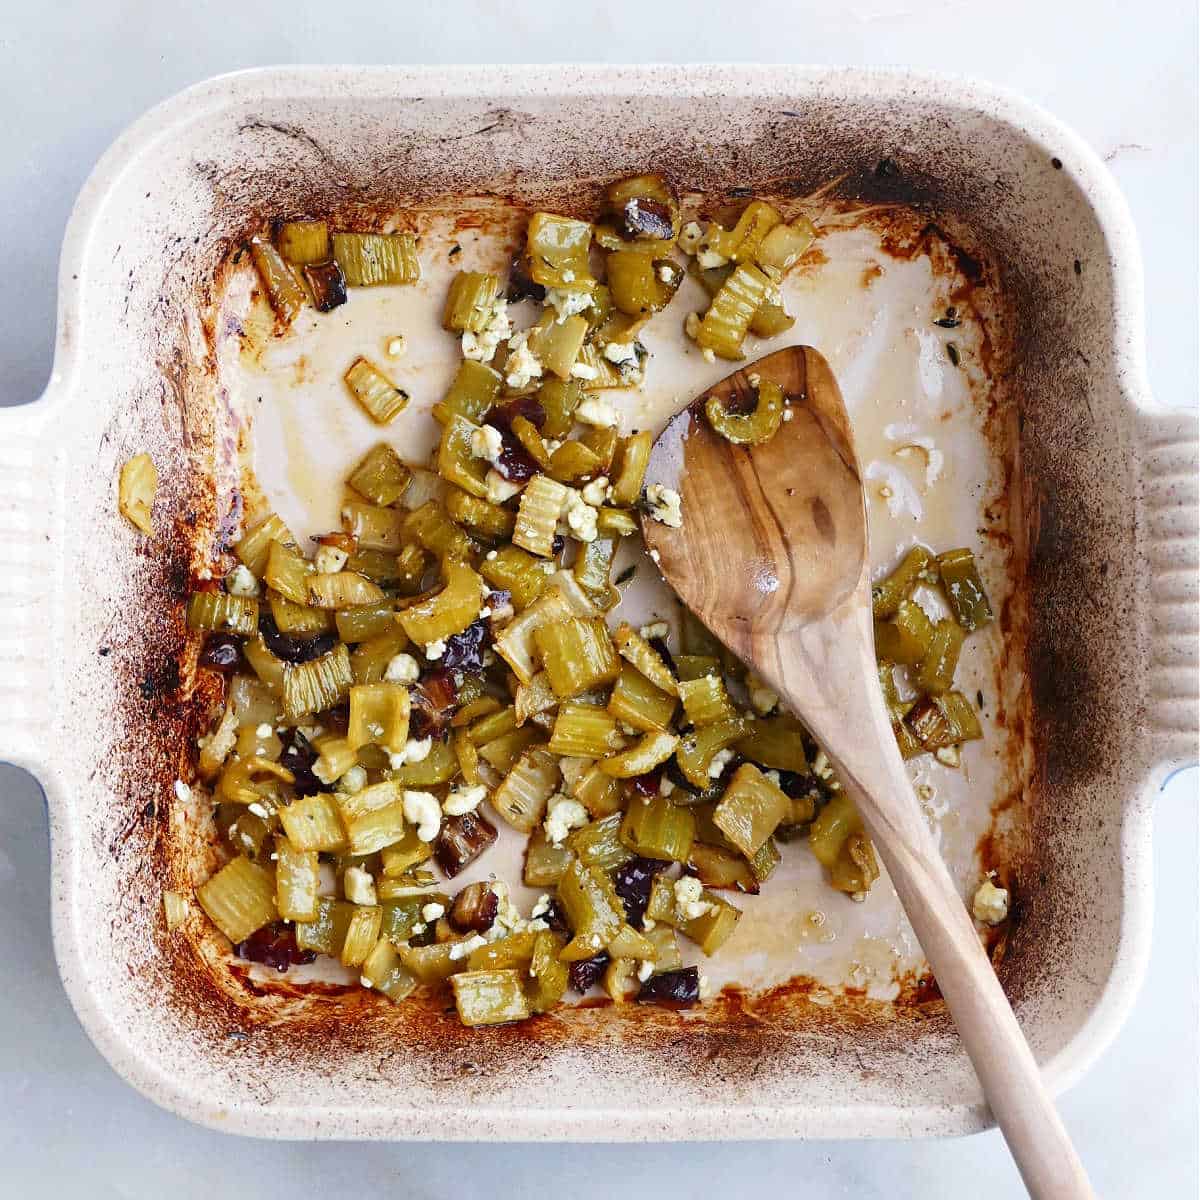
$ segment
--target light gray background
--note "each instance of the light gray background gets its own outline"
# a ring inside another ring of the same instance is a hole
[[[243,4],[0,0],[0,216],[4,232],[0,310],[0,403],[21,403],[43,389],[52,358],[57,250],[72,201],[96,159],[123,127],[153,103],[205,76],[248,66],[289,63],[766,61],[913,66],[974,75],[1021,90],[1075,126],[1109,162],[1133,207],[1146,256],[1151,382],[1166,404],[1197,403],[1197,21],[1195,3],[1011,0],[1003,5],[905,0],[737,1],[712,8],[669,0],[406,4],[401,1]],[[194,1127],[153,1107],[116,1078],[78,1028],[58,981],[50,945],[47,834],[40,792],[28,776],[0,767],[0,1197],[85,1191],[91,1197],[256,1198],[310,1196],[505,1197],[555,1191],[577,1200],[618,1195],[744,1196],[772,1187],[808,1197],[1017,1197],[1025,1194],[996,1134],[947,1142],[585,1147],[287,1144],[240,1140]],[[1156,926],[1146,985],[1126,1029],[1062,1108],[1099,1192],[1111,1198],[1197,1196],[1197,772],[1178,774],[1159,799],[1155,847]]]

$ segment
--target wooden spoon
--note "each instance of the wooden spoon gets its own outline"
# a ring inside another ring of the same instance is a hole
[[[876,675],[864,490],[850,423],[837,383],[823,356],[807,346],[772,353],[730,375],[673,418],[654,445],[645,480],[682,494],[682,529],[643,516],[643,538],[669,583],[704,623],[777,692],[824,747],[864,820],[932,968],[992,1109],[1032,1196],[1040,1200],[1073,1200],[1094,1195],[974,926],[935,845],[900,756]],[[715,434],[703,416],[707,398],[753,400],[752,375],[779,383],[789,400],[791,417],[766,443],[749,448]]]

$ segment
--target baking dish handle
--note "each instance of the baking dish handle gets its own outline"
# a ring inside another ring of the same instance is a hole
[[[0,759],[36,773],[44,758],[53,703],[50,653],[60,621],[61,595],[55,585],[54,560],[58,545],[57,514],[61,514],[62,462],[48,435],[58,400],[53,388],[32,404],[0,408]]]
[[[1145,690],[1147,727],[1151,738],[1151,768],[1159,779],[1196,761],[1200,752],[1200,673],[1198,669],[1198,605],[1200,601],[1200,536],[1198,532],[1198,481],[1200,477],[1200,443],[1197,410],[1159,408],[1139,412],[1144,535],[1148,570],[1149,640]]]

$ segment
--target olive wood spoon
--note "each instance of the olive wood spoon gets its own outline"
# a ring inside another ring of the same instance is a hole
[[[783,698],[827,752],[845,789],[855,801],[936,977],[986,1096],[1031,1195],[1038,1200],[1074,1200],[1094,1194],[964,904],[939,854],[904,768],[876,675],[865,496],[850,423],[835,377],[823,357],[810,347],[792,347],[762,358],[722,380],[673,418],[653,446],[645,481],[677,490],[682,495],[682,529],[643,516],[643,539],[666,579],[701,620]],[[713,432],[703,415],[708,397],[747,404],[755,400],[751,375],[780,384],[792,415],[770,440],[755,446],[736,445]]]

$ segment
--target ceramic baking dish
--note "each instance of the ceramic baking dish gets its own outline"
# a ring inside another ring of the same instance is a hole
[[[468,1034],[427,1013],[419,1026],[336,989],[268,987],[223,971],[211,939],[168,939],[161,923],[160,890],[195,839],[195,815],[173,797],[207,712],[180,612],[199,554],[232,519],[231,428],[209,327],[217,268],[251,225],[274,211],[394,210],[458,193],[510,195],[534,178],[561,186],[656,165],[716,188],[789,183],[799,194],[836,179],[834,195],[866,204],[895,203],[922,214],[994,264],[1015,321],[1005,384],[1020,401],[1009,481],[1022,498],[1028,762],[1019,793],[1028,827],[1014,850],[1020,912],[1000,969],[1022,1024],[1054,1089],[1075,1081],[1115,1032],[1135,993],[1150,940],[1150,805],[1166,773],[1196,756],[1196,420],[1153,404],[1144,377],[1140,264],[1130,219],[1104,167],[1076,136],[1030,105],[990,88],[918,75],[793,68],[273,69],[221,78],[189,90],[143,117],[105,156],[79,198],[63,248],[57,351],[51,385],[39,402],[0,414],[0,756],[40,778],[51,813],[54,944],[66,988],[89,1034],[122,1075],[161,1104],[214,1127],[277,1137],[657,1139],[946,1134],[981,1128],[989,1117],[940,1003],[900,1006],[798,994],[688,1022],[671,1013],[627,1018],[588,1008],[523,1035],[504,1028]],[[162,480],[156,542],[136,538],[114,512],[118,464],[141,449],[154,453]]]

